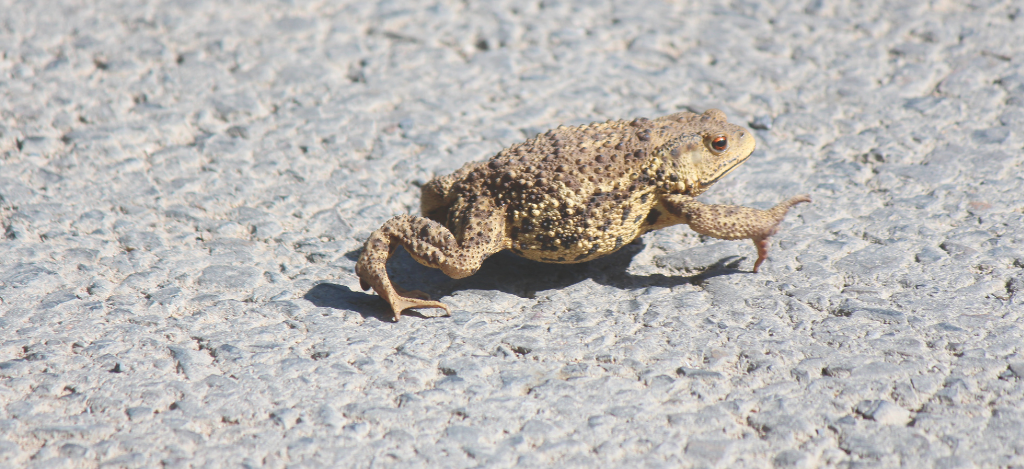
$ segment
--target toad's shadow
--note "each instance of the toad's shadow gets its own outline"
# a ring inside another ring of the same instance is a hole
[[[343,310],[349,310],[357,312],[365,319],[374,318],[384,322],[389,322],[393,319],[393,315],[387,304],[375,295],[353,290],[347,286],[328,283],[321,283],[314,286],[302,297],[318,307],[322,307]],[[408,310],[402,315],[409,316],[426,317],[415,310]]]
[[[747,273],[736,268],[742,258],[735,256],[725,256],[696,275],[686,276],[668,276],[660,274],[637,276],[626,272],[632,259],[645,248],[642,239],[622,247],[619,251],[599,259],[578,264],[551,264],[532,261],[504,251],[487,258],[478,273],[463,279],[451,279],[438,270],[419,265],[404,249],[398,249],[389,261],[388,270],[392,282],[406,289],[418,289],[438,298],[463,290],[495,290],[525,298],[533,298],[538,291],[559,289],[590,279],[597,283],[622,289],[635,289],[655,286],[669,288],[685,284],[698,284],[709,278],[738,273]],[[313,287],[304,297],[317,306],[357,311],[364,316],[390,321],[392,316],[388,305],[371,292],[357,292],[344,286],[322,283]],[[356,261],[361,253],[361,249],[344,254],[346,258]],[[411,310],[402,315],[419,315]]]

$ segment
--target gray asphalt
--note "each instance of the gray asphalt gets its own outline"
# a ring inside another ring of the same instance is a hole
[[[11,2],[0,5],[0,467],[611,467],[1023,467],[1024,453],[1024,2],[1011,1],[607,2],[214,2]],[[759,148],[748,162],[701,197],[704,202],[764,207],[806,192],[815,200],[790,212],[760,273],[749,273],[756,255],[751,243],[703,239],[683,226],[657,231],[604,260],[554,267],[499,253],[473,277],[455,281],[398,253],[390,275],[401,287],[422,289],[453,307],[451,318],[429,310],[392,322],[385,302],[360,288],[352,270],[366,236],[393,215],[416,212],[422,183],[555,126],[714,108],[756,131]]]

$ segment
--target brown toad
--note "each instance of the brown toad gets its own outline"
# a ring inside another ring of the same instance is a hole
[[[694,198],[746,160],[755,148],[754,136],[747,129],[728,123],[722,111],[712,108],[701,115],[685,112],[649,120],[644,118],[554,129],[503,150],[486,162],[470,163],[450,175],[433,179],[422,187],[421,217],[403,215],[392,218],[370,235],[355,269],[364,290],[372,288],[390,304],[397,322],[403,310],[411,308],[439,308],[449,311],[445,304],[430,300],[421,292],[402,292],[391,284],[384,265],[398,246],[403,246],[420,264],[436,268],[456,279],[474,274],[488,256],[505,249],[532,260],[555,263],[579,263],[610,254],[646,232],[686,222],[696,232],[724,240],[752,239],[759,254],[752,271],[756,272],[766,258],[768,241],[792,205],[811,201],[807,195],[796,196],[768,210],[726,205],[706,205]]]

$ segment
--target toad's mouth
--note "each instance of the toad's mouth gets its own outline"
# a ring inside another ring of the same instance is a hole
[[[698,182],[702,190],[705,189],[719,181],[722,178],[727,175],[737,167],[741,164],[746,161],[746,157],[735,162],[730,166],[723,171],[717,176],[713,179],[709,181],[705,182]]]

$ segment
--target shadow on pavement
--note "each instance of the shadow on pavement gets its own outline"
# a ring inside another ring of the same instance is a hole
[[[451,279],[438,270],[419,265],[404,249],[397,250],[388,263],[389,275],[393,283],[409,290],[422,290],[434,298],[439,298],[460,290],[497,290],[524,298],[533,298],[540,291],[564,288],[588,279],[600,284],[622,289],[636,289],[650,287],[662,287],[669,288],[685,284],[699,284],[707,279],[724,275],[750,273],[737,268],[743,257],[725,256],[702,272],[691,276],[669,276],[658,274],[647,276],[636,276],[626,272],[633,257],[643,250],[645,246],[642,240],[625,246],[617,252],[599,259],[578,264],[551,264],[528,260],[504,250],[486,259],[478,273],[463,279]],[[353,291],[349,287],[321,282],[303,296],[316,306],[356,311],[365,317],[391,322],[392,314],[386,303],[371,291],[365,292]],[[349,260],[357,260],[362,248],[343,254]],[[408,310],[403,316],[431,317]]]
[[[312,288],[302,297],[318,307],[324,307],[358,312],[365,319],[373,318],[385,322],[393,322],[393,315],[388,305],[373,293],[354,291],[347,286],[328,283],[319,283]],[[401,315],[427,319],[435,316],[425,316],[414,310],[408,310]]]

